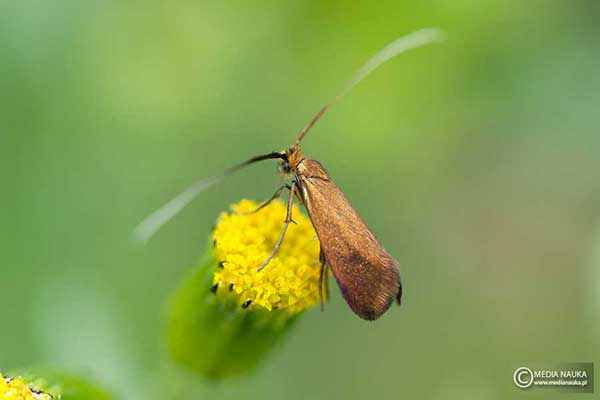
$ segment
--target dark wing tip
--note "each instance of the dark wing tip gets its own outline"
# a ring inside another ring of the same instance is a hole
[[[399,270],[393,259],[388,263],[371,264],[376,268],[372,268],[369,275],[362,279],[355,279],[348,282],[340,281],[335,273],[335,269],[332,269],[340,287],[343,296],[354,313],[364,320],[373,321],[381,317],[391,306],[395,300],[400,304],[402,293],[402,288],[399,274]],[[364,268],[360,272],[365,273]]]
[[[381,293],[376,300],[367,305],[364,304],[361,306],[356,307],[350,304],[352,310],[361,318],[365,320],[372,321],[379,319],[390,307],[393,302],[395,297],[399,298],[392,293],[384,294],[386,293]]]
[[[364,320],[370,321],[374,321],[378,319],[383,313],[379,313],[374,311],[369,311],[371,310],[367,311],[366,311],[360,314],[357,313],[358,316]]]

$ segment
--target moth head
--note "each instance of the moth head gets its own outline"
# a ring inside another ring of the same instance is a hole
[[[279,163],[279,171],[285,174],[289,174],[293,172],[301,161],[304,159],[302,152],[296,147],[292,147],[282,153],[282,157]]]

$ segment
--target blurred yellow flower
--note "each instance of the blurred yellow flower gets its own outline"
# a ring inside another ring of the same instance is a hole
[[[257,203],[247,200],[243,200],[231,207],[232,213],[222,212],[213,234],[214,256],[219,263],[213,277],[213,289],[219,295],[233,295],[242,308],[272,310],[277,309],[286,310],[292,314],[302,311],[319,303],[319,288],[318,284],[320,271],[319,257],[319,244],[310,220],[295,205],[292,214],[295,223],[290,224],[283,242],[276,255],[262,271],[258,272],[258,268],[267,258],[273,249],[281,232],[286,214],[286,205],[278,199],[256,213],[246,214],[258,207]]]
[[[27,385],[22,379],[13,379],[8,377],[4,377],[0,372],[0,400],[51,400],[53,399],[51,395],[34,390]]]

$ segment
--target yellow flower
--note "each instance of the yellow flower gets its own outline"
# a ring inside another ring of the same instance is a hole
[[[283,242],[276,255],[265,268],[258,272],[258,267],[267,259],[280,235],[286,215],[286,206],[280,201],[274,201],[266,207],[255,213],[247,214],[259,205],[249,200],[244,200],[232,206],[232,213],[222,213],[213,234],[214,256],[219,263],[213,277],[213,289],[220,295],[232,294],[240,305],[249,310],[260,309],[272,310],[277,309],[286,310],[290,313],[297,313],[319,303],[319,283],[320,265],[318,261],[319,245],[315,232],[309,219],[301,213],[298,207],[294,206],[292,213],[294,223],[290,224]]]
[[[31,389],[22,379],[13,379],[8,377],[4,377],[0,372],[0,400],[52,400],[52,395]]]
[[[209,238],[212,244],[200,263],[180,284],[171,299],[168,311],[168,343],[171,356],[177,363],[204,378],[216,380],[252,372],[274,348],[285,339],[303,311],[319,303],[319,244],[309,219],[301,213],[298,207],[294,207],[292,216],[295,223],[290,224],[283,242],[275,257],[258,273],[259,268],[272,252],[282,230],[287,210],[281,201],[275,201],[257,212],[248,214],[259,205],[246,199],[230,207],[233,211],[221,213],[216,226]]]

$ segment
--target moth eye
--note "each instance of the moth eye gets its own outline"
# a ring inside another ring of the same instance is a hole
[[[284,161],[278,164],[278,170],[281,172],[286,173],[290,171],[289,163],[286,161]]]

